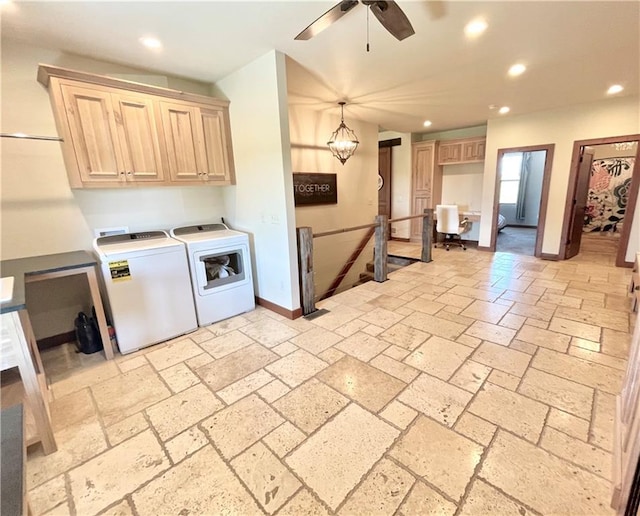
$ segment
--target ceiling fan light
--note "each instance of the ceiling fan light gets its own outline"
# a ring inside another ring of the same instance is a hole
[[[337,129],[332,134],[327,144],[333,155],[335,157],[344,165],[347,160],[354,154],[358,146],[359,142],[353,130],[347,127],[344,122],[343,111],[344,102],[340,102],[341,108],[341,122]]]

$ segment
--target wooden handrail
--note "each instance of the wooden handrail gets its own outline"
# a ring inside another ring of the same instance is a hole
[[[378,225],[375,223],[371,223],[373,224],[368,224],[357,226],[346,228],[335,230],[325,231],[327,232],[314,233],[312,237],[317,238],[337,234],[349,232],[362,229],[374,228]]]
[[[391,219],[387,222],[392,223],[399,222],[401,221],[419,218],[424,218],[426,214],[416,214],[418,215],[414,215],[393,219]]]
[[[355,263],[366,246],[374,233],[376,227],[371,227],[347,261],[343,266],[341,270],[331,284],[329,288],[320,298],[320,300],[333,296],[342,281],[346,276],[354,263]]]

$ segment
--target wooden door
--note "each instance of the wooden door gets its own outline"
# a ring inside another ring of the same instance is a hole
[[[383,147],[379,149],[379,166],[378,189],[378,215],[385,215],[389,218],[391,218],[391,180],[392,166],[391,161],[392,151],[392,147]]]
[[[118,141],[118,131],[114,115],[114,110],[111,96],[108,92],[66,84],[62,84],[61,89],[72,141],[80,175],[82,182],[108,182],[119,183],[125,179],[125,169]]]
[[[434,168],[436,147],[434,142],[419,142],[412,145],[412,215],[418,214],[422,213],[425,208],[433,208],[432,204],[434,191]],[[411,228],[411,238],[421,238],[422,232],[422,218],[412,219]]]
[[[167,163],[171,181],[201,181],[205,173],[203,168],[204,160],[199,154],[201,133],[198,129],[198,114],[197,109],[191,106],[166,102],[160,102],[160,108],[164,142],[167,154]]]
[[[581,155],[579,161],[572,207],[571,220],[571,224],[569,232],[569,238],[566,244],[565,259],[568,259],[578,254],[580,248],[581,238],[583,230],[588,191],[594,152],[593,148],[588,147],[584,147]]]
[[[152,99],[132,94],[123,93],[121,94],[113,94],[113,98],[121,152],[123,157],[127,180],[143,181],[162,181],[164,177],[159,145],[156,135],[156,123]]]
[[[221,110],[198,108],[199,122],[199,126],[202,130],[202,140],[204,144],[199,155],[199,159],[202,163],[199,167],[205,174],[202,179],[212,181],[229,181],[230,177],[229,162],[227,149],[226,132],[224,128],[223,112]]]
[[[638,490],[640,486],[640,471],[638,463],[640,459],[640,321],[636,321],[630,348],[630,352],[628,364],[620,395],[616,398],[616,412],[614,430],[613,471],[613,486],[612,507],[617,510],[617,514],[637,514],[638,502]]]

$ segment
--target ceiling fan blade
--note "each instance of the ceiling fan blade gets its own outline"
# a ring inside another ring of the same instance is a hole
[[[326,12],[312,23],[293,39],[298,40],[307,40],[318,34],[343,16],[354,7],[358,4],[358,0],[344,0]]]
[[[395,1],[391,0],[381,0],[383,1],[363,2],[369,5],[370,9],[383,26],[395,37],[401,41],[415,33],[415,32],[409,20],[405,14]]]

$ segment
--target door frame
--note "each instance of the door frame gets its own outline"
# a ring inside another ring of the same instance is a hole
[[[498,156],[497,160],[494,193],[494,198],[491,229],[491,237],[489,251],[496,252],[497,236],[497,228],[499,209],[499,196],[501,176],[501,160],[504,154],[515,152],[525,152],[546,151],[541,194],[534,252],[534,256],[540,258],[551,258],[542,254],[542,243],[546,221],[549,189],[555,146],[555,144],[538,145],[498,149]]]
[[[624,223],[621,237],[618,243],[616,262],[616,267],[632,267],[634,262],[625,260],[637,201],[640,179],[640,171],[638,164],[640,157],[640,134],[629,135],[574,141],[563,221],[559,254],[560,259],[564,260],[568,247],[568,234],[573,213],[573,198],[575,194],[577,183],[581,148],[587,146],[594,146],[606,144],[630,142],[637,142],[634,167],[632,171],[632,179],[625,214],[625,219],[629,218],[630,224]]]

